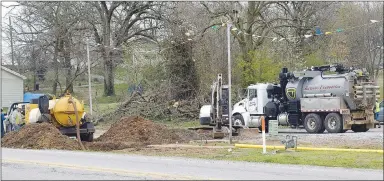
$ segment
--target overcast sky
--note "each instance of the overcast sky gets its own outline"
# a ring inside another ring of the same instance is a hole
[[[4,28],[4,26],[8,26],[8,22],[9,22],[8,18],[6,17],[7,13],[13,8],[5,8],[7,7],[11,5],[13,5],[18,4],[15,2],[1,2],[2,6],[2,11],[1,9],[2,15],[2,28]],[[2,31],[2,38],[3,36],[2,43],[2,58],[3,63],[9,63],[9,58],[5,56],[4,55],[8,54],[10,51],[10,47],[8,43],[3,40],[6,35]],[[5,5],[6,7],[4,7]],[[13,11],[15,11],[14,9]]]

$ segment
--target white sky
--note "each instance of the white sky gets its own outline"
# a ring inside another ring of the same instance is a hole
[[[1,2],[2,8],[1,10],[2,14],[2,29],[5,26],[7,26],[9,21],[8,18],[6,18],[7,13],[12,9],[12,7],[8,8],[4,7],[5,6],[9,7],[7,6],[18,4],[15,2],[3,2],[3,1]],[[9,62],[9,58],[6,56],[4,56],[10,52],[10,48],[8,44],[8,43],[3,40],[6,35],[2,32],[2,38],[3,36],[2,43],[2,63],[4,63]],[[14,12],[15,10],[15,9],[13,10]]]

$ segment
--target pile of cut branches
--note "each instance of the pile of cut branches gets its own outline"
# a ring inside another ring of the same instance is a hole
[[[156,120],[174,119],[183,120],[193,120],[198,118],[200,103],[199,99],[181,100],[179,101],[175,100],[171,100],[167,97],[168,92],[166,88],[164,89],[149,90],[142,94],[138,92],[133,92],[131,96],[127,97],[125,101],[115,110],[109,113],[102,115],[98,120],[119,120],[121,117],[134,115],[141,116],[149,119]]]

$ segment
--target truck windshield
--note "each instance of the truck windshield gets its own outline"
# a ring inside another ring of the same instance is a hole
[[[249,99],[251,99],[257,97],[257,89],[248,89],[248,95]]]

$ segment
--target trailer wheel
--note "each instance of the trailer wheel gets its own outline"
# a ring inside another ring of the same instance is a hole
[[[366,125],[352,125],[351,129],[353,130],[351,131],[358,132],[366,132],[370,129],[366,128]]]
[[[94,137],[93,134],[94,133],[88,133],[80,135],[80,139],[83,141],[90,142],[92,142]]]
[[[304,122],[304,126],[307,132],[310,133],[319,133],[323,128],[322,120],[321,119],[320,115],[319,115],[315,113],[309,113],[305,118]]]
[[[325,118],[324,122],[324,126],[329,133],[342,133],[343,129],[343,127],[341,117],[338,113],[329,113]]]

